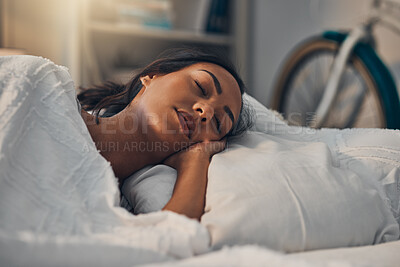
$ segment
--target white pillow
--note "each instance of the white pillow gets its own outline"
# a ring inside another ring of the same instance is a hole
[[[122,197],[120,205],[135,214],[146,213],[161,210],[171,198],[176,179],[176,170],[168,166],[160,164],[156,166],[148,166],[135,173],[125,180],[121,188]],[[243,100],[247,106],[249,106],[256,120],[251,130],[258,131],[262,131],[274,128],[276,124],[285,124],[276,116],[278,113],[269,110],[252,97],[245,93],[243,96]]]
[[[334,166],[332,152],[324,142],[302,142],[292,141],[258,132],[248,132],[245,136],[236,140],[230,145],[229,150],[214,156],[210,166],[205,211],[201,221],[210,231],[213,248],[220,248],[225,245],[257,244],[288,252],[302,251],[316,249],[374,244],[399,239],[399,227],[388,207],[382,198],[382,193],[377,184],[366,177],[362,177],[354,172]]]
[[[148,166],[135,173],[124,181],[122,188],[121,186],[122,198],[121,205],[127,209],[132,211],[134,214],[147,213],[161,210],[171,198],[177,175],[176,170],[168,166],[160,164],[155,166]]]
[[[391,199],[399,202],[399,192],[392,189],[397,186],[399,178],[400,155],[389,151],[383,156],[398,162],[397,166],[374,160],[376,167],[383,166],[380,171],[389,177],[390,190],[394,191],[397,196],[387,196],[381,184],[370,174],[363,172],[362,155],[349,161],[360,163],[358,168],[341,158],[347,148],[337,143],[352,139],[372,134],[369,130],[360,130],[342,131],[331,129],[319,131],[296,127],[290,127],[271,111],[267,109],[250,96],[245,96],[245,100],[252,106],[255,112],[256,122],[252,129],[242,137],[231,139],[226,150],[214,156],[209,171],[209,176],[206,198],[206,212],[201,221],[209,229],[214,249],[226,245],[257,244],[289,252],[308,250],[312,249],[373,244],[398,239],[399,235],[399,226],[390,210]],[[122,191],[137,213],[148,212],[161,209],[170,198],[177,173],[165,165],[157,165],[152,173],[151,168],[136,174],[124,183]],[[380,130],[375,136],[387,135],[393,137],[387,142],[400,149],[400,136],[388,131]],[[371,138],[364,138],[364,143],[368,144]],[[375,152],[374,147],[369,147],[370,151]]]

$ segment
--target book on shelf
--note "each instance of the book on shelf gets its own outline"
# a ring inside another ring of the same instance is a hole
[[[231,0],[171,0],[173,4],[174,16],[174,28],[189,30],[202,33],[206,32],[215,33],[228,33],[229,29],[229,9]]]
[[[173,27],[179,30],[187,30],[195,32],[205,32],[206,30],[207,21],[211,3],[212,0],[171,0],[174,12]]]
[[[211,0],[200,0],[201,4],[200,4],[198,9],[197,16],[194,20],[195,20],[195,29],[200,32],[205,32],[206,30],[208,14],[209,14],[211,4]]]
[[[120,22],[127,24],[147,26],[151,26],[161,28],[170,29],[172,26],[172,20],[173,14],[171,1],[167,0],[132,0],[128,1],[127,0],[117,3],[117,12]]]
[[[207,32],[216,33],[228,33],[229,31],[229,21],[230,0],[212,0],[210,7],[209,12],[206,29]]]
[[[231,0],[121,0],[117,6],[117,11],[120,22],[145,26],[152,26],[160,28],[183,30],[199,33],[228,33],[229,29],[229,12]]]

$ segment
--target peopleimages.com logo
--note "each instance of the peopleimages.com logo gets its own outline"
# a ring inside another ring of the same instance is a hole
[[[99,125],[102,134],[114,134],[118,133],[127,134],[133,134],[140,130],[142,134],[147,134],[151,128],[157,127],[161,127],[161,134],[172,135],[178,134],[180,130],[176,126],[180,123],[177,117],[166,114],[161,115],[153,113],[148,113],[140,117],[134,113],[128,113],[121,119],[116,120],[110,119],[102,120]],[[201,123],[199,118],[195,121],[185,121],[190,129],[194,124],[196,129],[199,133],[204,131],[206,132],[210,131],[217,132],[217,123],[215,117],[208,117],[209,123]],[[219,125],[228,125],[226,121],[230,121],[229,116],[224,113],[218,116]],[[96,124],[94,120],[87,123],[88,126]],[[202,127],[199,127],[200,123]]]

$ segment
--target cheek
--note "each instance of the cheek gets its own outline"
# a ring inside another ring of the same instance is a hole
[[[152,132],[157,132],[158,134],[165,135],[163,134],[174,136],[177,132],[177,125],[175,115],[175,110],[171,106],[171,105],[164,100],[159,102],[155,101],[152,97],[149,102],[148,99],[143,99],[140,103],[137,108],[137,113],[140,118],[140,122],[143,126],[142,128],[152,129]]]
[[[168,80],[163,83],[163,81],[159,81],[157,85],[159,90],[158,89],[157,94],[161,96],[163,100],[168,101],[176,101],[180,99],[185,99],[193,93],[192,88],[192,83],[190,78],[180,77],[182,78],[177,78],[172,80]]]
[[[160,119],[159,113],[163,113],[159,110],[161,105],[157,105],[154,101],[147,101],[150,100],[146,97],[148,96],[143,95],[142,99],[139,101],[136,107],[135,112],[140,124],[141,128],[145,129],[153,125],[153,127],[159,123]]]

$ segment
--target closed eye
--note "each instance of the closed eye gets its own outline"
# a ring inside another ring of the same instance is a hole
[[[200,83],[196,80],[195,81],[195,82],[198,87],[201,91],[204,96],[208,95],[207,94],[205,90]]]
[[[219,119],[215,116],[216,125],[216,129],[217,129],[219,135],[221,132],[221,123]]]

